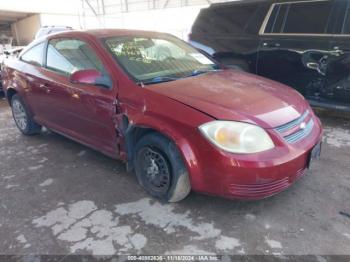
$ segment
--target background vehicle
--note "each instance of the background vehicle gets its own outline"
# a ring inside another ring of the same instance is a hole
[[[17,58],[20,53],[23,49],[25,47],[21,46],[15,46],[17,47],[12,47],[8,49],[3,50],[3,52],[4,53],[0,54],[0,92],[3,92],[2,81],[2,72],[1,70],[4,63],[6,59],[15,58]]]
[[[0,94],[4,93],[3,92],[2,82],[2,78],[1,65],[0,66]]]
[[[2,76],[1,69],[2,65],[7,55],[5,53],[6,50],[11,48],[13,39],[12,38],[5,35],[0,35],[0,93],[2,93]]]
[[[39,38],[46,35],[55,33],[64,31],[73,30],[73,28],[68,26],[42,26],[38,31],[35,36],[35,39]]]
[[[214,4],[200,12],[192,28],[190,39],[193,45],[209,53],[216,59],[224,64],[238,66],[243,70],[255,73],[284,83],[295,88],[307,98],[312,105],[350,111],[350,0],[321,0],[307,1],[295,0],[291,1],[253,0]]]

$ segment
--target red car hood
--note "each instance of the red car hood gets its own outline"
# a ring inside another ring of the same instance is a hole
[[[223,70],[225,71],[212,72],[194,77],[190,77],[175,81],[163,83],[147,86],[148,89],[178,101],[205,113],[217,119],[224,120],[230,120],[247,122],[256,124],[264,128],[273,128],[289,122],[297,118],[304,113],[308,105],[304,98],[293,89],[276,82],[254,75],[234,70]]]

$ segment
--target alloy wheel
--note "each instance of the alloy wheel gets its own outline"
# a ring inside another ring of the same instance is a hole
[[[17,100],[14,100],[12,104],[12,108],[13,114],[14,119],[17,125],[22,131],[26,130],[28,124],[28,120],[27,115],[23,106],[21,102]]]

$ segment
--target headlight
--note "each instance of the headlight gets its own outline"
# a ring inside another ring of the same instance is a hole
[[[233,153],[239,153],[243,154],[254,153],[265,151],[274,148],[274,144],[270,137],[265,130],[255,125],[240,122],[226,121],[213,121],[208,123],[204,124],[199,127],[200,130],[208,140],[214,144],[221,149]]]

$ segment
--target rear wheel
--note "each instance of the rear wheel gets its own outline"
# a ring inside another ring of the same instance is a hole
[[[35,122],[30,115],[24,104],[19,96],[20,95],[14,94],[11,100],[11,105],[13,117],[16,124],[19,130],[25,135],[32,135],[40,133],[41,129],[41,126],[36,123]]]
[[[189,175],[182,158],[175,144],[165,137],[156,133],[151,133],[140,139],[136,146],[135,151],[134,163],[136,175],[141,186],[151,195],[167,202],[177,202],[185,198],[189,193],[191,189]]]

